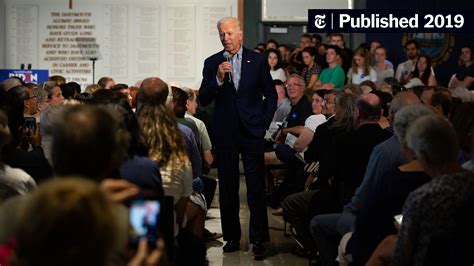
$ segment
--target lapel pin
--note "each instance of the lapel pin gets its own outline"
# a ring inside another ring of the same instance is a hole
[[[247,60],[247,63],[250,63],[250,60]]]

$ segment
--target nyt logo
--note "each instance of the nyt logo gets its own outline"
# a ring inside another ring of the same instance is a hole
[[[315,15],[315,19],[314,23],[315,27],[319,28],[317,29],[322,29],[326,27],[326,23],[325,18],[326,20],[326,15],[324,14],[322,15]]]

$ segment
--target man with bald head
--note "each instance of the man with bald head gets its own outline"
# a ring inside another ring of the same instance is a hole
[[[141,105],[148,104],[165,105],[169,92],[168,85],[158,77],[151,77],[142,81],[139,89],[137,95],[138,104],[137,111]]]
[[[205,106],[214,101],[215,105],[213,128],[213,142],[216,147],[220,197],[220,207],[224,240],[228,242],[223,247],[224,252],[231,252],[239,250],[241,234],[239,212],[240,208],[239,191],[239,153],[241,156],[245,173],[247,188],[247,195],[250,212],[249,235],[250,241],[253,245],[254,258],[258,260],[263,259],[264,255],[263,243],[269,240],[268,222],[265,199],[264,164],[264,138],[265,132],[272,120],[277,103],[277,96],[275,87],[270,74],[268,64],[264,56],[243,47],[242,43],[243,35],[239,21],[235,18],[229,17],[220,19],[217,25],[219,36],[224,49],[206,59],[204,63],[203,78],[200,90],[200,103]]]
[[[349,203],[345,205],[342,213],[321,215],[315,216],[311,222],[311,230],[313,234],[313,239],[320,249],[320,253],[324,261],[334,260],[337,253],[337,245],[331,239],[337,238],[351,231],[360,208],[368,190],[370,190],[378,179],[383,177],[392,167],[396,167],[406,162],[401,153],[399,139],[394,135],[374,147],[369,158],[362,182],[355,192]],[[418,104],[422,104],[420,100],[413,92],[404,92],[396,94],[390,105],[389,114],[388,119],[392,128],[395,115],[399,110],[406,106]]]

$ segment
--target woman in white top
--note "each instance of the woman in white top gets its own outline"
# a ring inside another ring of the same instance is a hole
[[[140,110],[138,114],[138,118],[140,129],[144,137],[144,141],[148,149],[148,156],[160,166],[160,172],[165,195],[174,197],[174,206],[177,224],[183,227],[189,228],[195,236],[201,239],[203,234],[205,213],[200,207],[190,201],[189,198],[192,193],[192,180],[193,176],[191,163],[186,152],[185,141],[179,129],[174,115],[170,109],[164,105],[144,105]]]
[[[369,80],[375,83],[377,80],[377,75],[374,69],[370,65],[368,53],[367,49],[360,47],[354,54],[352,62],[352,66],[349,70],[347,74],[347,84],[355,84],[357,85],[366,80]]]
[[[282,61],[280,53],[280,51],[276,49],[267,49],[266,52],[267,59],[270,69],[270,73],[271,75],[273,80],[280,80],[284,83],[287,79],[287,74],[283,68],[282,67]]]
[[[377,89],[380,89],[383,83],[385,78],[390,77],[394,77],[394,71],[392,67],[386,63],[387,52],[386,48],[380,46],[376,48],[374,52],[375,58],[374,70],[376,71],[377,77],[376,85]]]
[[[318,126],[326,122],[326,117],[322,113],[323,108],[324,104],[324,98],[323,100],[324,95],[323,90],[317,90],[313,92],[312,101],[312,110],[314,114],[310,116],[306,119],[304,127],[300,134],[298,138],[295,142],[293,147],[295,151],[299,152],[303,152],[307,147],[312,140],[315,132]]]
[[[432,70],[432,64],[431,57],[427,55],[419,55],[415,68],[415,70],[410,74],[409,79],[418,78],[422,81],[425,86],[437,86],[437,82]]]

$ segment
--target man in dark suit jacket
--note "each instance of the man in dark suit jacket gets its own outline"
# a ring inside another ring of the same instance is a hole
[[[245,48],[241,44],[243,37],[239,22],[236,18],[222,18],[217,25],[221,42],[225,49],[209,57],[204,62],[203,79],[200,89],[200,103],[206,106],[215,100],[215,108],[213,126],[214,143],[216,147],[220,197],[220,207],[224,240],[229,242],[223,247],[224,252],[232,252],[239,249],[241,233],[239,214],[240,205],[239,196],[239,153],[242,158],[246,179],[248,201],[250,212],[250,225],[249,232],[255,259],[263,259],[264,251],[263,242],[269,241],[268,222],[265,200],[264,167],[264,137],[265,131],[272,119],[277,103],[277,97],[276,90],[270,75],[267,60],[261,55]]]

